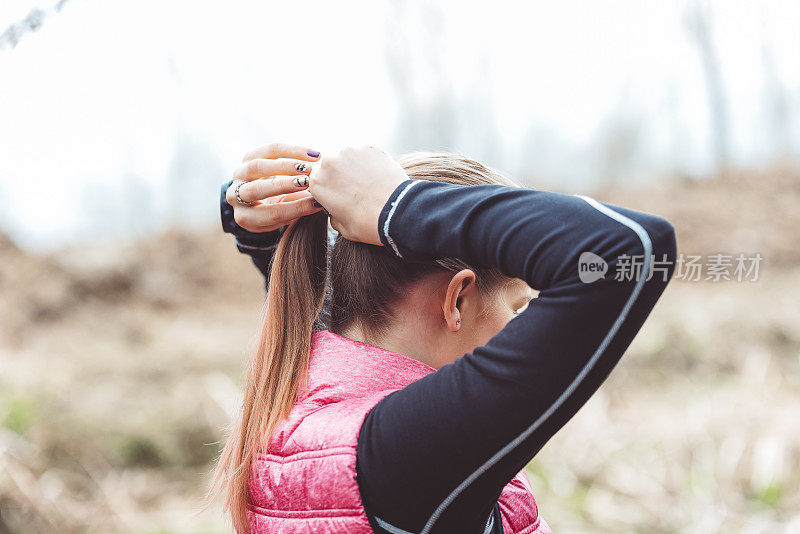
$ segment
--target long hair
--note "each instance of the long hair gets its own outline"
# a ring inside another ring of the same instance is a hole
[[[247,511],[251,465],[257,454],[266,452],[269,437],[279,423],[287,417],[304,386],[308,368],[313,325],[322,308],[327,283],[331,284],[330,331],[339,334],[356,324],[367,336],[380,336],[390,329],[394,318],[393,309],[409,285],[430,274],[471,268],[476,274],[478,291],[487,292],[508,279],[496,269],[474,269],[458,259],[446,258],[430,262],[406,262],[384,247],[350,241],[339,236],[329,252],[327,216],[322,212],[299,218],[286,229],[273,256],[263,322],[257,347],[252,356],[247,374],[242,410],[232,427],[218,462],[209,494],[210,499],[225,493],[225,510],[230,512],[234,528],[241,534],[249,533]],[[498,172],[471,159],[456,154],[416,152],[397,159],[410,178],[466,185],[493,184],[519,186]]]

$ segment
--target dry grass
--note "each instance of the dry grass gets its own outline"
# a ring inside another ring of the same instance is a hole
[[[174,231],[119,249],[104,246],[80,247],[49,255],[26,255],[4,240],[0,247],[0,532],[228,532],[217,509],[196,515],[229,411],[235,406],[243,361],[253,344],[263,299],[263,282],[247,258],[237,254],[230,238],[214,228],[197,235]],[[633,192],[602,191],[597,198],[665,215],[678,226],[680,248],[687,253],[760,252],[766,257],[759,282],[673,283],[613,375],[586,407],[551,441],[528,468],[542,512],[556,532],[800,532],[800,280],[800,249],[793,248],[800,235],[800,178],[787,168],[760,172],[732,174],[701,183],[668,183]]]

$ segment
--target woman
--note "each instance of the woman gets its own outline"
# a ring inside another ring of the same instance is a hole
[[[223,185],[223,225],[269,278],[264,324],[248,375],[242,415],[234,426],[219,462],[215,483],[221,483],[237,532],[519,533],[551,532],[539,513],[523,468],[600,386],[635,336],[672,275],[675,255],[675,230],[664,219],[580,197],[522,188],[499,173],[465,157],[447,154],[412,154],[397,161],[372,146],[323,157],[302,147],[271,145],[251,152],[230,183]],[[637,257],[641,268],[638,276],[613,276]],[[327,218],[339,234],[329,252]],[[541,291],[530,306],[531,288]]]

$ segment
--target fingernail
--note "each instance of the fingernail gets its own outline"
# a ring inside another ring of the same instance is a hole
[[[311,157],[316,158],[320,156],[320,152],[315,150],[308,150],[307,153],[307,155]]]
[[[295,165],[296,170],[299,172],[303,172],[308,168],[310,168],[310,166],[308,166],[304,163],[299,163]]]
[[[313,201],[313,206],[316,207],[322,207],[322,206],[315,198]]]
[[[294,179],[293,182],[296,186],[300,187],[304,187],[308,186],[308,177],[304,175],[303,176],[299,176]]]

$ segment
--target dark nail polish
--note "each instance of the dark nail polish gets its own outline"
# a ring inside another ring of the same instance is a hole
[[[306,176],[297,176],[293,181],[294,184],[299,187],[304,187],[308,186],[308,177]]]
[[[307,155],[311,157],[316,158],[320,156],[320,152],[315,150],[308,150],[307,153]]]
[[[314,200],[313,203],[314,206],[317,207],[322,207],[322,206],[318,201]]]
[[[306,168],[307,168],[305,163],[299,163],[295,165],[295,167],[298,172],[302,172],[306,170]]]

